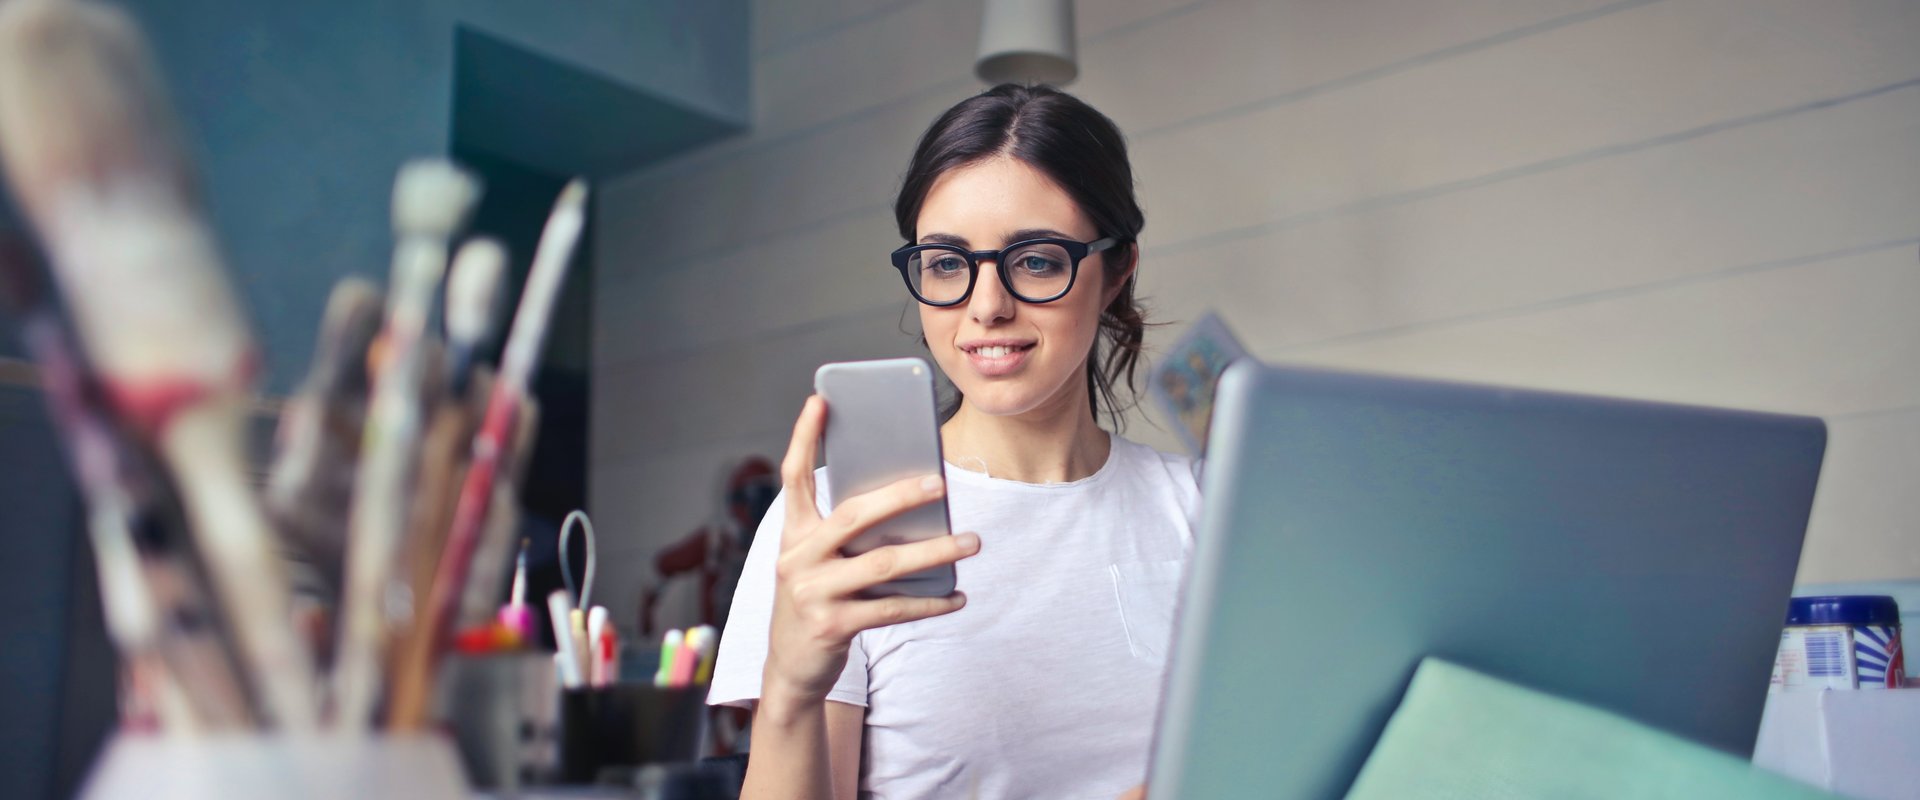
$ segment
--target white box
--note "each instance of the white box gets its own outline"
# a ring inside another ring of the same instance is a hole
[[[1769,695],[1754,755],[1754,764],[1763,768],[1845,796],[1865,800],[1914,800],[1920,797],[1920,688],[1875,691],[1843,690],[1777,692]]]

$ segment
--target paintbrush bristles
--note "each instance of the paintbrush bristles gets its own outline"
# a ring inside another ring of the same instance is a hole
[[[479,182],[469,173],[446,159],[418,159],[402,165],[396,178],[393,193],[392,219],[397,240],[388,300],[387,333],[390,345],[404,352],[412,350],[431,314],[432,300],[447,267],[447,244],[479,198]]]
[[[186,192],[192,186],[166,99],[148,53],[132,23],[121,13],[101,6],[66,0],[12,0],[0,3],[0,153],[27,213],[44,224],[62,188],[74,182],[97,183],[124,172],[135,171]]]
[[[392,222],[395,232],[403,236],[416,235],[444,239],[453,235],[460,227],[479,196],[480,188],[478,181],[469,173],[447,161],[439,159],[424,159],[409,162],[402,166],[396,179],[392,200]]]
[[[86,3],[55,0],[14,0],[0,4],[0,158],[21,206],[38,229],[91,358],[120,385],[145,380],[196,380],[242,389],[239,375],[251,353],[251,339],[223,271],[212,235],[199,215],[187,162],[178,146],[164,96],[138,33],[120,12]]]
[[[318,343],[308,379],[311,389],[329,393],[347,392],[362,396],[368,391],[370,381],[364,366],[364,357],[378,335],[381,321],[382,296],[377,286],[367,279],[351,276],[338,282],[331,293],[323,318],[321,337]]]
[[[488,238],[476,238],[465,243],[455,255],[448,280],[445,319],[449,339],[458,345],[470,346],[486,334],[491,313],[497,301],[507,258],[505,249],[498,241]]]

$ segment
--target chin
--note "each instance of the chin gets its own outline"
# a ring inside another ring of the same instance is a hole
[[[998,376],[981,374],[967,354],[955,348],[947,351],[944,358],[936,360],[949,379],[965,397],[965,402],[973,411],[996,417],[1016,416],[1042,407],[1067,384],[1065,376],[1048,386],[1047,376],[1057,368],[1044,357],[1027,361],[1013,374]]]
[[[1050,398],[1055,396],[1061,387],[1046,387],[1034,374],[1024,374],[1016,377],[997,379],[983,379],[979,376],[969,376],[969,380],[956,383],[956,387],[965,395],[966,403],[972,410],[989,416],[1002,417],[1017,416],[1046,406]]]
[[[1041,404],[1040,399],[1031,393],[1016,390],[1008,391],[1014,387],[988,386],[978,387],[972,392],[961,390],[965,395],[966,402],[973,410],[989,416],[1013,416],[1027,412]]]

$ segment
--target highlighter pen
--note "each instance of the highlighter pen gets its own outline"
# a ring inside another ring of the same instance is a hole
[[[570,628],[573,652],[577,661],[581,683],[584,687],[592,685],[592,652],[589,642],[586,623],[586,609],[575,608],[570,611]]]
[[[671,686],[672,668],[676,658],[676,651],[680,649],[683,642],[683,632],[678,629],[671,629],[664,635],[659,662],[654,681],[657,687],[666,687]]]
[[[602,625],[598,634],[592,635],[592,641],[596,686],[613,686],[619,682],[618,634],[615,626],[609,622]]]
[[[606,631],[608,624],[608,614],[604,606],[594,606],[587,615],[586,636],[589,669],[587,677],[589,685],[596,687],[606,686],[609,682],[602,656],[600,642]]]
[[[700,630],[704,631],[698,650],[699,657],[693,681],[695,685],[705,685],[710,684],[716,659],[717,643],[717,631],[710,626],[701,626]]]
[[[570,596],[563,590],[555,590],[548,598],[550,617],[554,632],[562,685],[567,688],[579,688],[583,682],[582,665],[570,631],[572,612]]]
[[[696,628],[686,633],[681,646],[675,652],[668,685],[675,688],[684,688],[692,684],[699,658],[698,647],[702,629]]]
[[[616,626],[609,624],[606,628],[602,638],[597,643],[601,650],[602,666],[607,676],[608,685],[617,684],[620,680],[620,649],[619,636]]]
[[[532,638],[533,617],[525,604],[528,539],[523,538],[516,563],[509,603],[499,609],[498,620],[503,626],[512,631],[523,642]]]

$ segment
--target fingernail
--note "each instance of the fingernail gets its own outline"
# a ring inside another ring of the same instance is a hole
[[[961,607],[965,605],[967,601],[967,596],[963,593],[957,592],[952,596],[953,600],[953,604],[957,607]]]
[[[938,494],[941,490],[943,486],[943,479],[937,476],[928,476],[920,483],[923,490],[930,494]]]
[[[980,546],[980,540],[977,534],[969,532],[960,534],[956,537],[958,546],[965,552],[970,553],[978,552]]]

